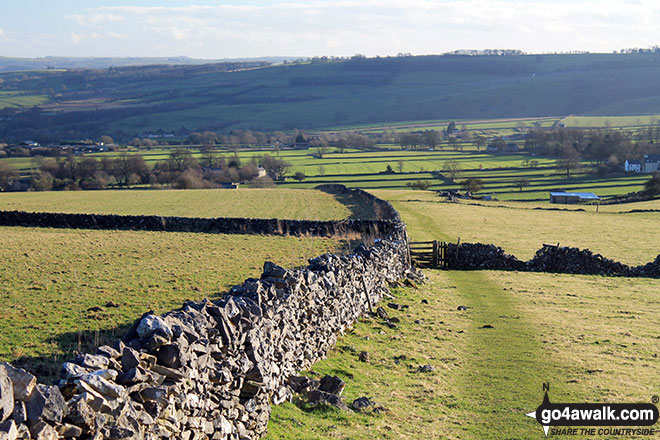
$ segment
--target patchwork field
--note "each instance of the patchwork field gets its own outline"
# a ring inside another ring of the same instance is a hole
[[[333,196],[321,191],[309,190],[259,189],[241,188],[237,190],[179,190],[157,191],[99,191],[4,193],[0,194],[0,210],[19,210],[31,212],[50,212],[143,215],[182,216],[199,217],[237,217],[324,220],[338,220],[350,217],[352,212]]]
[[[73,351],[88,348],[108,338],[114,338],[143,313],[151,309],[160,313],[176,308],[189,299],[213,298],[250,276],[259,277],[265,260],[273,261],[286,267],[306,265],[308,258],[335,250],[343,244],[335,240],[327,239],[158,232],[64,230],[0,227],[0,306],[5,312],[0,318],[0,359],[28,366],[45,377],[58,373],[60,361],[72,356]]]
[[[313,367],[313,373],[338,375],[348,382],[343,400],[347,402],[366,395],[384,408],[384,412],[349,413],[288,403],[274,408],[268,439],[372,439],[434,438],[441,439],[519,439],[542,438],[541,426],[524,414],[536,409],[543,399],[542,384],[549,381],[552,402],[648,402],[660,387],[657,374],[660,331],[655,323],[660,307],[660,280],[492,271],[425,271],[430,281],[416,289],[396,289],[394,302],[411,306],[402,312],[385,307],[390,315],[401,319],[397,329],[389,329],[379,318],[368,318],[357,324],[339,343],[326,360]],[[378,196],[391,200],[406,222],[414,240],[461,236],[463,242],[480,239],[513,248],[524,256],[539,247],[545,233],[566,245],[587,245],[626,262],[646,261],[660,251],[652,223],[658,218],[628,214],[540,211],[507,207],[485,207],[438,203],[431,193],[404,191],[375,191]],[[624,246],[624,237],[632,230],[640,232],[634,246]],[[361,350],[370,352],[368,363],[357,360]],[[435,369],[424,374],[417,369],[428,364]],[[467,311],[457,311],[459,305],[467,306]]]

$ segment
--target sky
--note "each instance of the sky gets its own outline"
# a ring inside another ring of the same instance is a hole
[[[115,0],[0,0],[0,56],[24,57],[69,56],[155,57],[180,56],[209,59],[275,56],[351,56],[356,54],[383,56],[410,53],[414,55],[437,54],[463,49],[518,49],[530,53],[579,51],[608,52],[625,48],[645,48],[660,44],[660,2],[656,0],[376,0],[272,0],[225,1]]]

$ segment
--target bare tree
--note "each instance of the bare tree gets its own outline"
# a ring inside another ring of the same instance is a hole
[[[460,171],[460,165],[458,161],[454,160],[450,160],[450,161],[445,162],[443,167],[443,171],[447,173],[452,181],[454,181],[458,175]]]
[[[16,170],[5,162],[0,162],[0,191],[6,191],[13,183],[18,178],[18,174]]]

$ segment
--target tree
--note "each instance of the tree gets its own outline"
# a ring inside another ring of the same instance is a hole
[[[430,182],[422,180],[416,180],[418,181],[410,182],[406,183],[406,187],[407,186],[414,190],[427,190],[430,186]]]
[[[112,137],[106,135],[102,135],[99,140],[101,144],[106,145],[114,144],[114,141]]]
[[[149,168],[142,155],[128,155],[125,152],[113,161],[110,171],[107,173],[114,177],[119,185],[124,186],[135,184],[147,180],[150,172]]]
[[[48,172],[44,171],[40,171],[33,175],[31,185],[36,191],[49,191],[53,189],[54,178],[52,174]]]
[[[176,149],[169,154],[169,160],[171,163],[171,170],[176,171],[182,172],[190,168],[196,167],[198,164],[197,159],[194,158],[191,151],[187,149]]]
[[[519,189],[521,192],[523,189],[523,187],[527,187],[530,185],[530,181],[527,179],[517,179],[515,182],[515,184]]]
[[[282,180],[290,167],[289,163],[284,161],[283,159],[275,158],[267,154],[265,154],[261,159],[262,166],[266,171],[269,177],[274,180]]]
[[[435,130],[425,130],[421,135],[424,143],[431,149],[435,149],[440,142],[441,136],[439,132]]]
[[[656,195],[660,194],[660,176],[658,172],[654,172],[651,178],[645,184],[645,192],[650,195]]]
[[[418,145],[420,145],[423,141],[423,137],[421,133],[403,132],[405,133],[400,133],[398,137],[398,141],[402,149],[407,148],[411,148],[416,149]]]
[[[18,179],[18,174],[16,170],[5,162],[0,162],[0,191],[6,191],[14,182],[14,181]]]
[[[456,160],[452,160],[445,162],[443,167],[443,171],[447,173],[452,181],[456,179],[457,176],[460,171],[460,165],[458,161]]]
[[[397,168],[399,173],[401,173],[403,172],[404,162],[403,160],[399,159],[397,162]]]
[[[213,168],[217,168],[221,167],[223,160],[220,158],[216,149],[212,147],[208,148],[202,147],[202,165],[208,167]]]
[[[455,152],[456,151],[458,150],[458,141],[456,136],[449,136],[448,141],[449,144]]]
[[[506,146],[506,143],[502,137],[497,137],[492,140],[491,145],[496,148],[497,148],[499,152],[503,152]]]
[[[456,133],[456,125],[453,121],[449,123],[447,127],[446,132],[448,135],[452,135],[455,131]]]
[[[293,176],[294,179],[300,181],[298,182],[302,182],[306,177],[305,173],[301,171],[297,171]]]
[[[460,182],[461,187],[472,193],[475,193],[483,189],[483,182],[481,179],[477,178],[472,178],[472,177]]]
[[[478,153],[480,150],[480,149],[484,147],[486,143],[486,139],[484,136],[480,135],[479,135],[477,136],[476,136],[474,141]]]
[[[580,155],[574,147],[570,145],[565,145],[562,151],[561,158],[557,160],[557,166],[561,169],[566,170],[566,177],[570,179],[570,171],[579,168],[580,164]]]
[[[323,165],[319,165],[318,168],[318,175],[320,176],[324,176],[326,172],[326,170],[324,166]]]

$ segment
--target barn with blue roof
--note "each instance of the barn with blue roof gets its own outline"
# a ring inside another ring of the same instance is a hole
[[[573,204],[599,201],[600,197],[593,193],[589,192],[550,192],[550,203],[557,204]]]

